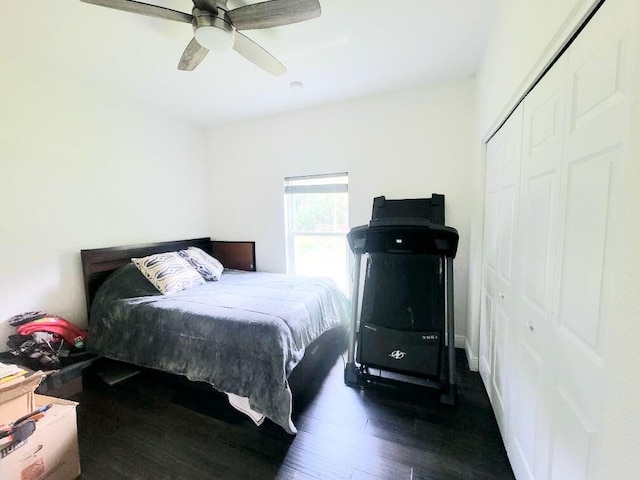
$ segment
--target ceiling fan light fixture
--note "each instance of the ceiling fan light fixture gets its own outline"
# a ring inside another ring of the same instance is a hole
[[[193,8],[193,20],[194,36],[197,43],[208,50],[221,51],[229,50],[233,47],[235,40],[235,30],[226,17],[226,11],[220,7],[214,12]]]
[[[213,25],[206,25],[197,28],[194,33],[197,42],[202,46],[209,50],[222,51],[231,49],[234,43],[233,32],[228,31]]]

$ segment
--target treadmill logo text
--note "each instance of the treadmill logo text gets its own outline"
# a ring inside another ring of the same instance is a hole
[[[389,358],[390,357],[396,360],[400,360],[404,358],[406,356],[406,352],[403,352],[399,350],[395,350],[389,354]]]

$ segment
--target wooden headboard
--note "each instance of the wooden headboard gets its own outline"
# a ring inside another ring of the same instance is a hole
[[[212,255],[216,258],[227,268],[241,270],[252,271],[256,271],[255,258],[255,242],[241,242],[219,241],[212,241],[211,244]]]
[[[90,316],[90,306],[98,289],[111,273],[130,262],[131,258],[148,256],[153,254],[186,249],[190,246],[197,247],[213,255],[227,268],[252,271],[256,271],[255,252],[255,242],[237,242],[215,241],[205,237],[193,239],[111,247],[105,248],[81,250],[81,255],[87,312]]]

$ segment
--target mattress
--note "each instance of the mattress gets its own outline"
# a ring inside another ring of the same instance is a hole
[[[347,332],[350,302],[331,279],[257,272],[225,271],[219,281],[207,283],[169,295],[161,295],[131,263],[115,271],[99,289],[91,308],[88,343],[88,349],[109,358],[185,376],[191,380],[207,382],[220,391],[247,398],[251,409],[266,416],[292,434],[297,432],[292,420],[292,394],[287,379],[304,354],[306,347],[327,331],[338,328]]]

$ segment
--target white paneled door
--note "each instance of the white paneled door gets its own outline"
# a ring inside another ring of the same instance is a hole
[[[553,329],[553,307],[555,260],[559,221],[559,197],[565,109],[565,83],[567,68],[566,58],[562,57],[524,101],[519,223],[515,248],[520,258],[516,275],[518,287],[514,304],[514,320],[510,338],[513,349],[513,376],[510,403],[512,420],[509,426],[509,438],[512,464],[518,478],[533,479],[546,478],[547,462],[551,427],[551,398],[549,393],[553,387],[554,353],[553,338],[549,334]]]
[[[484,277],[482,299],[480,339],[480,372],[489,394],[501,431],[504,437],[507,421],[506,396],[508,392],[507,381],[509,376],[507,360],[509,344],[508,339],[510,328],[514,286],[515,260],[513,248],[517,224],[516,218],[520,169],[520,161],[522,125],[522,107],[519,107],[487,145],[487,175],[485,201],[485,256],[483,272]]]
[[[556,380],[553,389],[553,425],[550,456],[549,478],[556,480],[589,478],[589,472],[595,472],[605,399],[612,396],[604,390],[607,361],[604,351],[608,328],[615,319],[609,314],[617,274],[611,260],[616,254],[611,238],[624,234],[626,216],[623,212],[630,206],[624,204],[621,172],[622,162],[640,161],[623,155],[628,143],[631,119],[630,114],[633,62],[638,60],[639,53],[632,45],[633,28],[638,26],[621,11],[614,10],[617,1],[603,7],[603,15],[597,14],[568,51],[567,101],[562,166],[560,240],[556,260],[558,267],[556,282],[558,293],[554,303]]]
[[[640,398],[619,400],[615,392],[605,389],[612,366],[623,364],[634,352],[618,350],[609,338],[611,328],[621,323],[637,330],[636,318],[613,314],[624,311],[619,302],[639,294],[619,279],[625,273],[624,255],[639,256],[640,250],[621,252],[621,246],[628,246],[627,225],[637,205],[630,205],[632,182],[626,177],[640,159],[640,92],[640,1],[607,0],[577,37],[487,145],[487,167],[482,305],[481,310],[480,369],[517,479],[570,480],[610,478],[615,465],[603,459],[616,440],[604,415],[619,406],[629,409],[629,419],[637,417]]]

